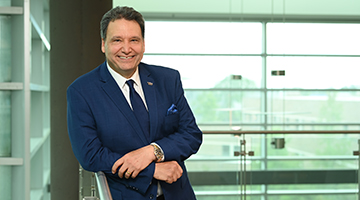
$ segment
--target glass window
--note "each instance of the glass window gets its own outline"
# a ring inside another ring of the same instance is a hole
[[[9,82],[11,79],[11,17],[5,16],[0,16],[0,67],[0,82]]]
[[[271,56],[267,58],[267,75],[268,77],[267,88],[286,88],[309,89],[360,89],[360,84],[358,74],[356,72],[360,70],[360,57],[275,57]],[[271,76],[271,71],[284,70],[285,72],[285,76]]]
[[[0,139],[0,157],[10,157],[11,155],[11,107],[10,103],[11,95],[10,91],[2,91],[0,90]]]
[[[11,18],[6,16],[0,16],[0,61],[1,59],[0,66],[0,82],[9,82],[11,79],[11,26],[10,21],[11,23]],[[8,157],[11,154],[10,149],[10,145],[11,133],[10,129],[11,125],[10,118],[11,120],[11,110],[10,103],[11,93],[8,91],[0,91],[0,150],[0,156]]]
[[[355,193],[354,191],[355,185],[350,186],[352,187],[347,187],[347,189],[339,188],[339,186],[335,186],[329,187],[324,190],[323,186],[317,186],[318,189],[316,191],[313,186],[312,189],[306,189],[300,190],[298,195],[295,196],[293,195],[286,194],[272,195],[267,198],[269,200],[287,199],[292,200],[294,199],[299,200],[317,199],[336,200],[342,199],[343,200],[349,200],[356,199],[357,195],[353,194]],[[288,185],[283,186],[288,190],[297,189],[292,187]],[[303,194],[303,191],[310,192],[313,194],[311,195],[307,195]],[[334,192],[335,191],[339,191],[339,192],[340,194],[329,194]],[[340,192],[346,192],[349,194],[342,194]],[[278,189],[274,191],[276,192],[280,191]],[[284,189],[281,191],[285,191]],[[272,192],[270,191],[270,193],[274,193]]]
[[[260,88],[262,79],[261,78],[262,71],[261,64],[261,58],[259,57],[226,56],[184,56],[144,55],[143,62],[150,64],[160,65],[176,69],[180,72],[184,89],[199,88]]]
[[[356,105],[360,102],[360,92],[348,92],[344,91],[340,92],[332,91],[277,91],[268,93],[268,121],[270,125],[275,123],[287,125],[283,127],[282,126],[272,127],[271,130],[287,130],[285,129],[299,130],[300,126],[298,128],[289,126],[286,124],[298,124],[325,123],[331,123],[322,129],[329,130],[338,130],[343,128],[329,125],[332,123],[358,123],[358,119],[360,119],[360,107]]]
[[[229,125],[230,129],[226,129],[224,130],[236,129],[236,127],[231,126],[238,126],[243,123],[261,123],[261,94],[258,92],[250,92],[252,91],[244,92],[235,91],[213,90],[209,91],[205,90],[189,90],[185,92],[188,101],[195,115],[198,124],[216,124],[219,126],[225,125]]]
[[[147,21],[146,26],[146,53],[143,60],[147,64],[161,65],[179,70],[187,99],[196,117],[197,122],[203,131],[254,130],[276,130],[358,130],[359,111],[357,105],[360,99],[360,85],[357,77],[360,60],[360,37],[360,26],[355,24],[267,23],[267,44],[262,44],[262,23],[214,22],[163,22]],[[344,134],[340,132],[336,134],[286,134],[281,136],[285,138],[285,149],[272,149],[271,139],[279,134],[246,134],[246,151],[254,151],[255,155],[242,162],[233,152],[241,150],[241,138],[233,134],[204,134],[204,141],[198,153],[191,157],[187,162],[189,172],[237,172],[244,166],[248,170],[332,170],[339,169],[352,170],[357,169],[357,160],[351,156],[352,151],[358,148],[357,134]],[[251,185],[249,193],[257,191],[254,200],[270,193],[277,198],[289,193],[306,193],[311,197],[311,190],[316,190],[319,186],[307,184],[305,189],[294,184],[289,186],[270,185],[271,191],[259,185]],[[224,194],[238,199],[238,188],[234,185],[209,186],[214,183],[207,185],[195,185],[198,199],[224,198]],[[273,71],[284,71],[285,75],[273,75]],[[263,45],[267,47],[267,54],[261,54]],[[326,188],[332,189],[334,185],[320,184]],[[338,188],[342,190],[348,186],[343,185]],[[353,194],[344,190],[343,194]],[[211,190],[213,195],[207,196]],[[349,184],[353,189],[355,184]]]
[[[11,91],[4,91],[0,90],[0,157],[10,157],[11,155]],[[11,82],[11,17],[7,16],[0,16],[0,83],[5,82]],[[5,200],[10,200],[11,198],[12,168],[11,166],[4,166],[0,165],[0,190],[1,198]],[[0,0],[0,5],[9,6],[9,2],[5,1],[1,2]]]
[[[6,200],[11,200],[12,183],[11,178],[12,171],[12,167],[10,166],[1,166],[0,164],[0,175],[1,177],[0,182],[1,188],[0,186],[1,199]]]
[[[147,21],[145,35],[146,53],[174,53],[197,54],[240,54],[244,53],[251,54],[261,54],[261,23],[249,23],[227,22],[165,22]]]
[[[360,55],[360,50],[358,47],[360,46],[360,24],[332,24],[310,23],[267,23],[267,53],[272,54],[319,54]]]

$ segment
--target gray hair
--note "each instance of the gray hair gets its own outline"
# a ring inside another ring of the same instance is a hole
[[[124,6],[122,7],[118,6],[114,8],[113,8],[104,14],[100,23],[100,30],[101,38],[105,40],[106,38],[107,29],[110,22],[110,21],[114,21],[118,19],[125,19],[130,21],[135,20],[139,25],[141,29],[142,36],[144,39],[145,26],[144,19],[142,15],[137,11],[130,7]]]

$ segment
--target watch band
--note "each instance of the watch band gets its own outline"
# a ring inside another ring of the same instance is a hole
[[[158,145],[152,143],[151,146],[153,146],[154,150],[154,154],[156,158],[156,162],[161,162],[164,156],[164,155],[162,151]]]

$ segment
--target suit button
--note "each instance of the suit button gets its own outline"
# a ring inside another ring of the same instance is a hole
[[[150,197],[150,199],[154,199],[154,195],[151,194]]]

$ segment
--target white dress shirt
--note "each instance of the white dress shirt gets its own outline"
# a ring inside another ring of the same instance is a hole
[[[145,99],[144,93],[142,87],[138,70],[138,67],[136,70],[134,74],[128,79],[122,76],[110,67],[108,63],[107,62],[107,66],[108,70],[112,76],[115,80],[119,87],[123,93],[127,101],[131,108],[132,108],[130,97],[129,87],[126,83],[126,81],[131,79],[135,82],[134,87],[135,91],[139,94],[147,110],[148,110],[147,105]],[[158,193],[157,191],[158,196],[162,194],[163,194],[163,192],[161,188],[159,181],[158,184]],[[162,149],[158,144],[154,143],[151,143],[157,145],[160,149],[162,152]],[[162,160],[163,161],[165,156],[164,156]]]
[[[135,91],[139,94],[146,108],[147,109],[148,109],[147,106],[145,99],[144,93],[142,87],[138,71],[138,67],[136,70],[134,74],[128,79],[122,76],[110,67],[107,62],[107,67],[110,73],[117,83],[119,87],[123,93],[131,108],[132,108],[131,102],[130,100],[129,87],[126,83],[126,81],[131,79],[135,82],[134,87]]]

